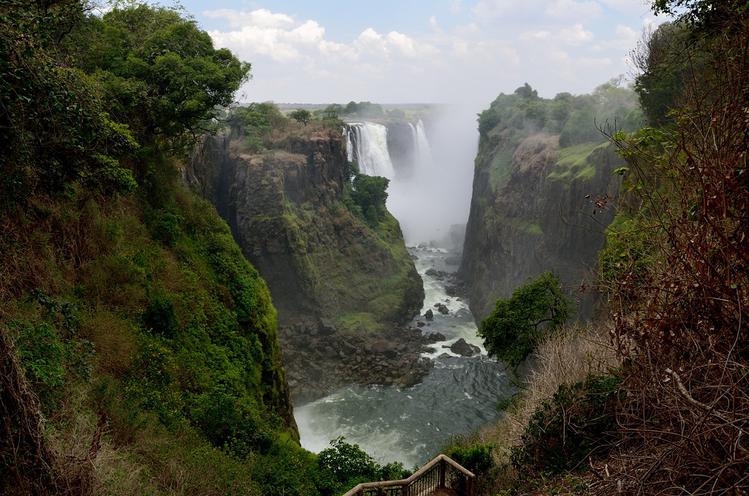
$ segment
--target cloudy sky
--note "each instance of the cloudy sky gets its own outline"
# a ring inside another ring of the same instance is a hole
[[[252,63],[253,79],[241,90],[241,101],[260,101],[326,103],[368,100],[386,103],[424,102],[488,104],[499,92],[509,92],[526,81],[547,98],[561,91],[584,93],[615,76],[633,74],[627,59],[644,29],[664,19],[654,19],[645,0],[279,0],[182,0],[182,4],[210,34],[218,46],[229,48],[242,59]]]

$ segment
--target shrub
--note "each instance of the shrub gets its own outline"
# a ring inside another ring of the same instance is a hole
[[[318,462],[320,469],[331,474],[334,480],[341,484],[352,485],[362,481],[370,481],[376,479],[380,470],[378,464],[356,444],[347,443],[342,436],[330,442],[331,447],[321,451],[318,456]]]
[[[453,459],[461,465],[477,475],[483,474],[489,471],[494,465],[492,454],[494,446],[490,444],[475,444],[466,446],[454,446],[447,450],[445,454]]]
[[[290,117],[300,123],[306,126],[310,122],[312,115],[308,110],[302,109],[297,109],[290,114]]]
[[[605,454],[607,434],[614,432],[617,427],[614,414],[621,378],[610,375],[590,376],[585,381],[569,385],[562,385],[550,400],[543,403],[539,409],[534,412],[522,437],[522,446],[513,448],[511,458],[513,465],[521,472],[531,470],[539,472],[556,474],[575,469],[597,449],[599,456]]]
[[[155,219],[152,224],[152,229],[154,237],[163,243],[167,246],[174,246],[181,233],[180,225],[183,219],[177,214],[167,211],[158,211]]]
[[[45,410],[49,411],[53,409],[62,396],[62,389],[65,382],[65,369],[64,364],[65,348],[53,326],[48,323],[14,322],[9,326],[17,335],[15,343],[17,353],[29,381],[38,395]]]
[[[151,299],[142,317],[143,324],[145,328],[154,333],[166,337],[174,337],[178,328],[178,322],[175,313],[173,304],[169,298],[163,294],[157,293]]]
[[[221,447],[228,452],[238,457],[245,457],[253,452],[265,453],[269,450],[273,442],[274,437],[266,422],[261,419],[258,412],[259,409],[246,399],[237,397],[235,393],[218,388],[200,397],[191,413],[194,422],[214,445]]]

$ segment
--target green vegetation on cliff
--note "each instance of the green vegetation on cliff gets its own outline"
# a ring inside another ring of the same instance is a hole
[[[218,148],[215,153],[198,153],[190,165],[198,189],[216,205],[223,204],[222,214],[230,224],[243,251],[269,283],[282,325],[287,327],[320,319],[342,330],[360,333],[378,332],[406,322],[419,311],[423,298],[422,283],[405,245],[399,223],[386,209],[388,179],[358,174],[355,164],[348,163],[340,126],[332,126],[330,121],[313,120],[306,125],[284,116],[273,104],[251,104],[233,110],[229,116],[229,140],[206,144]]]
[[[480,142],[474,170],[473,193],[460,274],[466,282],[472,311],[480,319],[492,312],[496,299],[509,297],[514,290],[529,280],[551,270],[558,274],[565,292],[576,299],[576,315],[582,319],[591,318],[595,303],[595,296],[575,291],[580,287],[592,285],[592,268],[597,260],[597,252],[605,241],[600,225],[607,225],[613,217],[612,202],[617,194],[620,178],[613,172],[624,163],[601,131],[634,130],[641,124],[642,114],[638,106],[636,93],[613,80],[598,87],[592,94],[575,96],[564,92],[551,99],[542,98],[527,84],[509,95],[501,94],[479,117]]]
[[[482,144],[477,162],[490,162],[490,179],[493,190],[497,191],[505,185],[511,173],[514,153],[523,140],[529,136],[540,133],[559,136],[559,164],[564,171],[553,170],[552,174],[554,179],[572,178],[565,172],[583,162],[595,146],[606,141],[599,129],[633,131],[642,124],[642,116],[633,91],[619,86],[619,81],[613,80],[596,88],[592,94],[575,96],[568,93],[560,93],[552,99],[541,98],[527,83],[512,94],[500,94],[490,106],[479,115],[479,130]],[[582,167],[581,171],[574,171],[573,176],[587,179],[595,171],[590,167]],[[488,155],[486,159],[482,159],[482,154]]]
[[[749,341],[742,315],[749,302],[747,255],[747,138],[749,17],[745,2],[701,0],[654,1],[654,10],[680,13],[676,23],[663,25],[640,46],[636,55],[641,71],[635,86],[651,126],[630,133],[616,132],[610,138],[628,164],[616,171],[626,177],[616,218],[606,231],[606,247],[600,254],[600,283],[606,294],[611,318],[582,336],[591,342],[584,346],[578,334],[554,336],[540,345],[538,368],[530,375],[527,391],[508,412],[510,419],[479,439],[497,441],[503,456],[484,482],[489,494],[740,494],[749,490],[749,444],[745,438],[749,417],[749,385],[746,372],[749,360]],[[590,367],[592,359],[614,354],[603,366]]]
[[[214,50],[209,36],[175,11],[137,4],[112,10],[100,17],[89,14],[80,1],[9,1],[0,6],[0,137],[5,145],[0,155],[0,226],[0,427],[0,492],[4,494],[195,494],[308,495],[338,491],[329,470],[299,446],[276,334],[277,318],[266,283],[248,262],[213,207],[184,188],[177,172],[194,133],[205,129],[248,74],[249,67],[226,50]]]

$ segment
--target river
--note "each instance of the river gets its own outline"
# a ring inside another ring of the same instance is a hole
[[[424,282],[425,298],[422,316],[430,307],[434,312],[434,320],[423,328],[423,332],[440,332],[447,340],[435,344],[428,356],[434,360],[434,367],[421,383],[409,388],[389,386],[348,386],[316,401],[295,407],[295,416],[299,429],[302,446],[316,453],[327,447],[332,439],[342,436],[349,442],[357,444],[381,463],[397,461],[410,468],[423,464],[440,451],[453,436],[470,434],[481,426],[496,420],[501,414],[497,409],[497,402],[515,392],[503,365],[487,357],[480,338],[476,334],[476,324],[466,302],[447,294],[444,280],[430,270],[454,272],[456,256],[442,249],[422,247],[409,248]],[[456,355],[444,348],[461,338],[479,347],[483,353],[469,358]],[[433,307],[437,303],[444,303],[450,311],[446,316],[440,313]]]

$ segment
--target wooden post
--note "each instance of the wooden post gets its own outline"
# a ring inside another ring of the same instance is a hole
[[[445,488],[445,482],[446,463],[444,460],[440,460],[439,465],[439,488]]]
[[[410,496],[410,487],[408,484],[404,484],[406,485],[402,486],[402,496]]]

